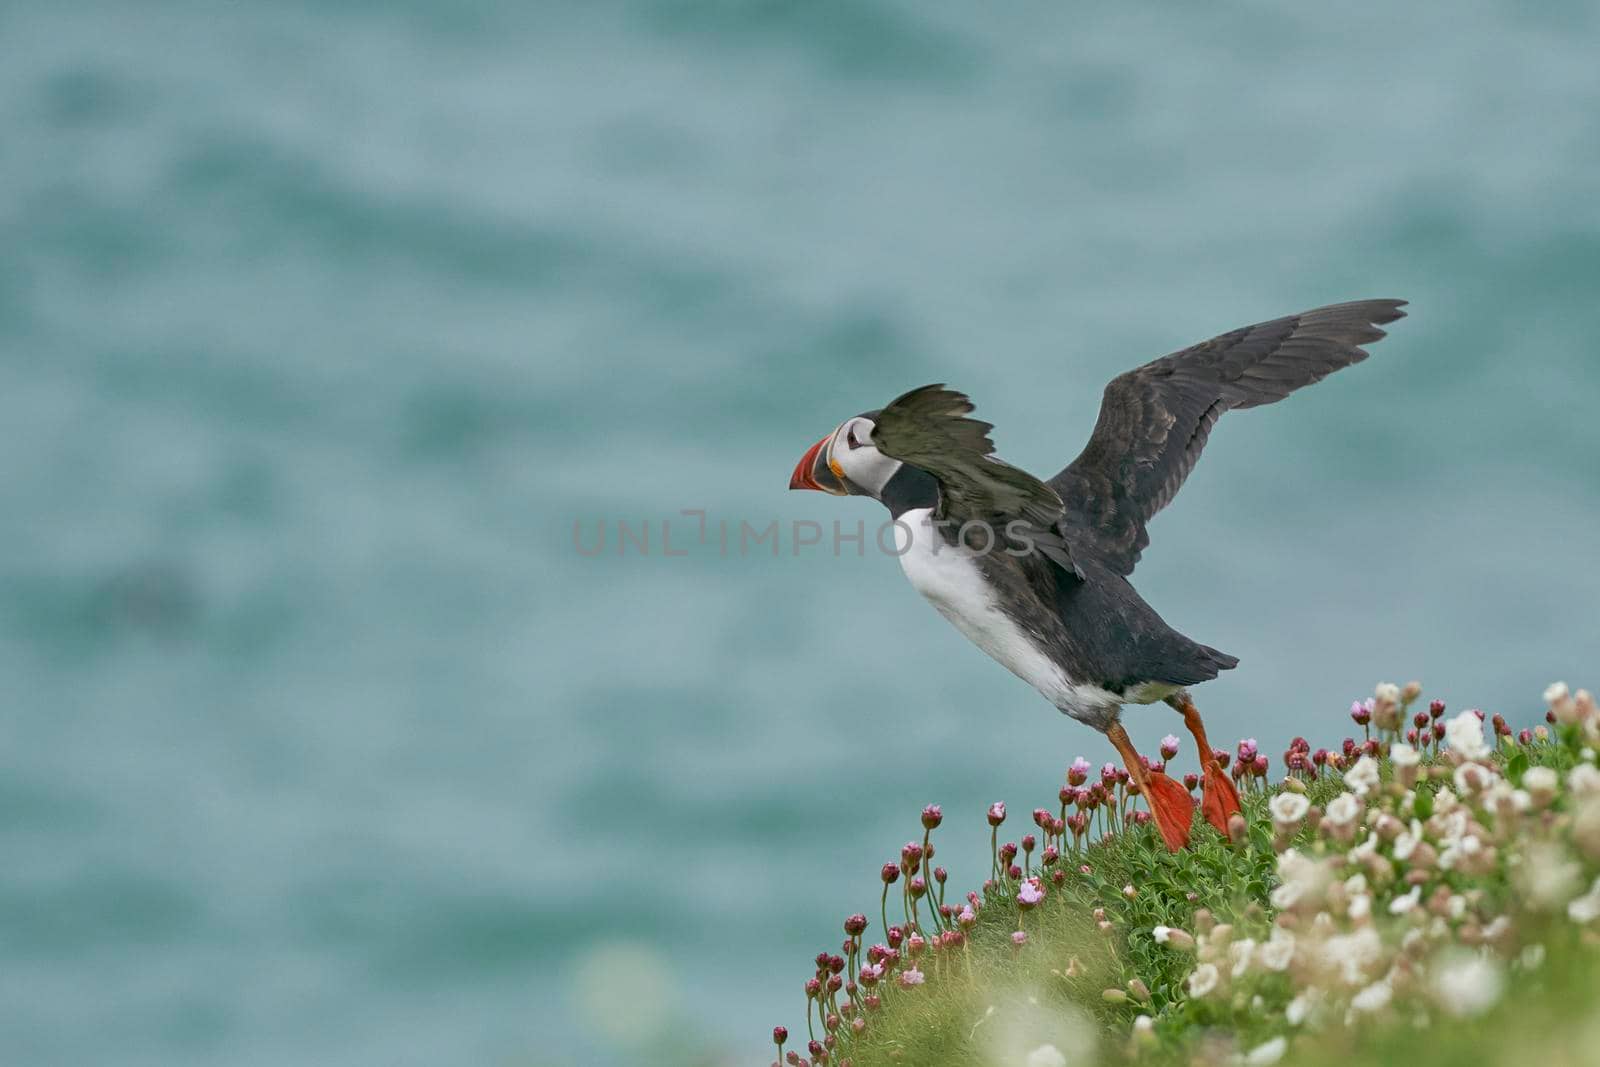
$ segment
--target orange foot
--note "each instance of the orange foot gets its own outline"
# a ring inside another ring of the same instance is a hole
[[[1163,773],[1148,773],[1145,794],[1164,843],[1170,852],[1176,852],[1188,845],[1194,808],[1194,803],[1188,791],[1180,784]]]
[[[1203,782],[1202,810],[1206,820],[1224,836],[1228,835],[1228,822],[1231,816],[1243,811],[1236,789],[1219,762],[1213,760],[1206,765]]]

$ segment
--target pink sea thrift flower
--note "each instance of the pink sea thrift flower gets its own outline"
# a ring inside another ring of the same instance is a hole
[[[923,984],[925,979],[924,973],[914,966],[902,972],[899,976],[899,982],[902,987],[909,988]]]
[[[1025,908],[1035,906],[1044,899],[1044,891],[1038,878],[1032,878],[1023,882],[1019,888],[1017,896],[1018,903]]]
[[[1092,768],[1088,761],[1080,756],[1074,760],[1068,771],[1067,778],[1068,783],[1075,787],[1082,785],[1087,779]]]
[[[1006,817],[1006,805],[1002,802],[995,802],[989,807],[987,815],[988,821],[991,826],[998,826],[1004,822]]]
[[[1163,737],[1160,742],[1159,749],[1164,760],[1171,760],[1176,756],[1180,747],[1180,740],[1174,735],[1169,734]]]

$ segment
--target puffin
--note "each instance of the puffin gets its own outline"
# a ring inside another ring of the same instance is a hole
[[[1129,580],[1149,540],[1147,524],[1179,491],[1223,413],[1272,403],[1368,356],[1364,347],[1386,336],[1381,326],[1404,317],[1403,300],[1373,299],[1330,305],[1234,330],[1122,373],[1106,385],[1096,423],[1081,454],[1045,481],[996,457],[990,423],[974,418],[970,397],[939,382],[910,390],[883,407],[847,419],[805,451],[791,475],[790,489],[870,497],[886,506],[893,522],[894,551],[910,584],[966,638],[1035,689],[1059,711],[1107,736],[1148,804],[1165,846],[1174,853],[1189,843],[1195,803],[1188,789],[1141,758],[1121,721],[1123,706],[1165,703],[1181,715],[1200,755],[1203,817],[1221,833],[1242,810],[1237,792],[1210,743],[1189,689],[1237,666],[1239,659],[1175,631],[1139,594]]]

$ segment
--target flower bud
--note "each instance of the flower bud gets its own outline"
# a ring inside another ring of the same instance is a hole
[[[852,937],[858,937],[867,929],[868,921],[864,914],[858,913],[850,916],[844,921],[844,931]]]
[[[936,804],[930,804],[923,809],[921,815],[922,826],[926,829],[931,830],[938,827],[942,821],[942,808]]]
[[[1164,760],[1170,760],[1176,757],[1180,747],[1180,740],[1175,736],[1169,734],[1162,738],[1159,747],[1160,754]]]
[[[1006,815],[1006,808],[1004,802],[995,802],[989,807],[987,815],[989,824],[993,827],[997,827],[1005,821]]]
[[[900,873],[900,869],[898,865],[892,862],[883,864],[880,874],[882,881],[886,884],[892,884],[898,880]]]
[[[780,1026],[775,1026],[772,1033],[774,1043],[780,1047],[788,1039],[788,1031],[786,1027]]]

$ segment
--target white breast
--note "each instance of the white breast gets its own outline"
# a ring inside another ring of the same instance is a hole
[[[1116,697],[1097,686],[1076,684],[1009,616],[999,609],[976,561],[968,554],[944,542],[938,531],[929,524],[930,509],[916,509],[902,514],[896,528],[896,544],[902,569],[913,586],[956,628],[991,657],[1038,690],[1060,710],[1076,715],[1091,707],[1101,709],[1121,702]]]

